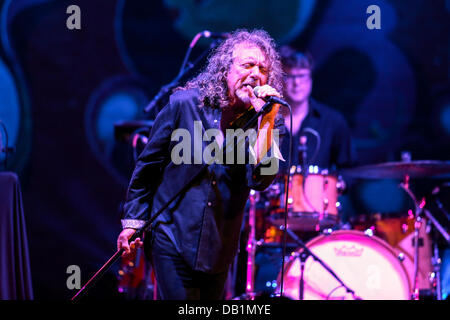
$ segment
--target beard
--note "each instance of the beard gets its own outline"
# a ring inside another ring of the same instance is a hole
[[[250,104],[251,102],[250,98],[247,92],[244,91],[240,88],[235,91],[235,95],[242,103],[246,104]]]

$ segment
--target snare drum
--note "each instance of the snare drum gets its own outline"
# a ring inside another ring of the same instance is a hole
[[[324,228],[330,228],[339,224],[339,207],[338,196],[343,187],[343,181],[334,175],[329,174],[326,170],[320,172],[316,167],[311,167],[310,173],[303,175],[299,167],[292,167],[289,187],[288,212],[287,222],[288,226],[291,230],[302,231],[318,231]],[[270,210],[270,222],[274,225],[279,226],[284,225],[285,200],[284,189],[284,184],[288,177],[284,177],[284,181],[276,183],[271,188],[279,191],[275,199],[272,200],[272,204]],[[275,195],[277,193],[271,192]]]
[[[358,231],[350,230],[348,231],[335,231],[328,235],[321,235],[308,242],[306,246],[332,270],[341,280],[347,286],[354,291],[356,296],[364,300],[409,300],[411,295],[410,279],[403,263],[408,257],[398,257],[392,247],[386,242],[375,236],[370,236]],[[304,300],[342,300],[355,299],[340,284],[320,263],[315,261],[312,257],[308,257],[305,263],[303,279],[304,279]],[[285,266],[283,296],[293,299],[299,299],[300,269],[300,249],[292,254]],[[278,277],[277,293],[280,293],[281,273]]]

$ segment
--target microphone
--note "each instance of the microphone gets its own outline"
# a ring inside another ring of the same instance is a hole
[[[260,86],[256,86],[255,88],[254,86],[253,92],[255,96],[262,99],[267,102],[280,104],[285,106],[289,106],[287,102],[282,99],[275,96],[272,96],[260,97],[260,91],[261,87]]]
[[[202,32],[203,37],[207,38],[220,39],[226,39],[230,37],[230,33],[219,33],[211,32],[207,30],[206,30]]]

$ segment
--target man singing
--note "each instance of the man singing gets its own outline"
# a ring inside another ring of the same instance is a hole
[[[172,94],[168,103],[157,116],[147,145],[138,159],[129,185],[122,223],[123,229],[117,240],[118,249],[123,248],[125,255],[143,244],[140,238],[128,243],[135,230],[139,228],[185,185],[202,165],[194,157],[202,152],[209,142],[191,143],[191,150],[183,149],[182,158],[190,157],[192,161],[173,162],[174,148],[179,141],[173,141],[172,133],[178,129],[187,130],[191,137],[198,136],[198,124],[200,123],[204,134],[214,128],[225,136],[228,129],[241,129],[253,115],[260,111],[265,103],[264,99],[270,96],[280,97],[282,89],[282,67],[272,38],[264,30],[237,30],[214,50],[204,71]],[[154,222],[145,240],[146,247],[149,251],[161,299],[179,300],[190,299],[221,299],[228,270],[237,250],[244,209],[250,189],[263,190],[271,184],[278,171],[263,171],[275,160],[282,159],[276,137],[282,137],[284,132],[283,119],[279,113],[280,105],[274,104],[270,111],[263,113],[253,127],[257,133],[255,143],[245,142],[245,152],[254,154],[255,161],[237,162],[215,161],[192,182],[187,190],[178,196]],[[255,86],[259,86],[258,97],[254,93]]]

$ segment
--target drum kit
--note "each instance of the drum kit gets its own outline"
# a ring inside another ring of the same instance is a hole
[[[430,178],[440,178],[450,172],[450,162],[429,160],[412,161],[406,157],[400,162],[391,162],[361,166],[333,173],[315,166],[303,167],[292,167],[289,175],[281,175],[265,191],[257,192],[252,189],[249,199],[248,221],[249,233],[246,247],[247,251],[245,293],[236,299],[255,299],[260,296],[284,297],[295,300],[329,300],[333,299],[396,300],[425,299],[429,297],[442,300],[440,273],[441,260],[436,238],[431,236],[431,227],[447,248],[449,243],[450,215],[436,197],[417,199],[410,187],[411,179]],[[400,181],[399,186],[412,200],[414,208],[403,214],[377,213],[356,216],[350,220],[350,226],[343,224],[339,199],[346,188],[346,179],[395,179]],[[122,267],[119,271],[119,291],[134,295],[142,291],[142,286],[146,287],[145,296],[154,296],[154,276],[149,266],[144,270],[145,277],[138,277],[143,258],[143,256],[122,262]],[[152,123],[126,122],[115,125],[116,139],[131,141],[134,149],[139,151],[139,146],[146,143],[147,134]],[[431,200],[437,203],[440,216],[436,218],[437,211],[431,210],[428,205]],[[286,190],[288,195],[286,208]]]
[[[340,171],[339,175],[311,166],[306,171],[299,167],[292,167],[289,176],[280,177],[265,191],[258,192],[251,190],[248,215],[249,235],[247,245],[247,265],[245,295],[246,299],[254,299],[262,294],[297,300],[338,300],[351,299],[374,300],[416,300],[430,298],[441,300],[440,275],[441,261],[436,239],[429,234],[432,228],[447,247],[450,241],[448,232],[449,216],[441,206],[447,220],[437,219],[427,207],[425,198],[418,200],[410,188],[410,179],[433,178],[450,173],[450,162],[440,161],[414,161],[410,160],[362,166]],[[346,227],[341,222],[339,197],[345,188],[345,183],[342,177],[364,179],[397,179],[401,181],[399,185],[413,201],[415,207],[404,214],[375,214],[357,217]],[[292,251],[287,257],[280,252],[284,244],[284,250]],[[286,190],[288,193],[288,209],[284,207]],[[271,250],[278,253],[276,257],[266,254]],[[302,242],[308,237],[307,243]]]

